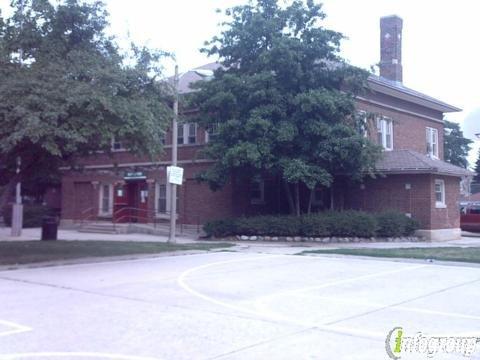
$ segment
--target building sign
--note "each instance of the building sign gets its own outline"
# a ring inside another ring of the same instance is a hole
[[[125,180],[139,180],[146,179],[146,177],[144,173],[142,172],[127,172],[124,177]]]
[[[168,183],[179,185],[182,185],[183,181],[183,177],[184,169],[180,167],[173,166],[169,166],[168,168],[167,166],[167,179]]]

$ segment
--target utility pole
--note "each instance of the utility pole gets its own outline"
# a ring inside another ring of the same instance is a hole
[[[21,157],[18,155],[17,160],[16,175],[18,179],[16,186],[16,196],[15,203],[12,208],[12,218],[11,237],[20,237],[22,233],[23,223],[23,208],[21,194],[21,183],[20,179],[21,163]],[[23,22],[24,4],[23,0],[21,0],[20,5],[21,16],[20,23],[20,29],[22,33],[23,27]],[[19,61],[20,67],[23,67],[23,59],[24,53],[23,48],[20,47],[19,52]]]
[[[21,183],[19,179],[16,185],[16,199],[12,209],[12,220],[11,237],[20,237],[22,233],[23,221],[23,208],[21,194]],[[18,178],[21,170],[21,158],[17,156],[17,165],[16,172]]]
[[[175,66],[174,87],[174,96],[172,128],[172,146],[171,150],[172,154],[172,165],[170,166],[177,167],[178,136],[178,117],[179,95],[178,83],[179,83],[178,65]],[[177,211],[176,207],[177,189],[177,184],[170,183],[171,190],[170,193],[170,227],[169,242],[174,243],[176,242],[176,215]]]

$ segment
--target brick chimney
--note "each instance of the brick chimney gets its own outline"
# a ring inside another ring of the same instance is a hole
[[[381,77],[401,83],[403,79],[402,60],[402,35],[403,21],[398,15],[392,15],[390,16],[382,17],[380,20],[380,26],[381,30],[380,34],[381,50],[380,73]]]

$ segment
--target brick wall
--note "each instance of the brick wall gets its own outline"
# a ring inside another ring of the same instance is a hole
[[[444,140],[444,128],[443,124],[435,121],[394,110],[385,108],[362,101],[359,101],[357,108],[364,111],[381,114],[393,120],[393,150],[399,150],[408,149],[416,151],[423,154],[426,154],[426,128],[429,127],[434,128],[438,130],[439,144],[439,158],[443,160],[444,158],[444,150],[443,146]]]
[[[459,228],[460,215],[458,210],[459,178],[429,175],[430,174],[410,174],[408,175],[390,175],[383,178],[371,179],[366,180],[364,186],[357,185],[347,188],[337,185],[336,192],[336,200],[337,206],[374,212],[383,211],[393,209],[410,214],[421,223],[421,229],[436,229]],[[443,179],[445,182],[446,208],[436,208],[434,189],[434,179]],[[344,192],[343,197],[339,192]]]

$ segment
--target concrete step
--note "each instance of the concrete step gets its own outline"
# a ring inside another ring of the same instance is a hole
[[[113,224],[109,223],[101,224],[103,223],[88,223],[90,224],[85,224],[78,229],[79,232],[88,233],[94,233],[111,234],[115,234],[119,232],[117,228]]]
[[[83,229],[79,229],[78,232],[83,233],[88,233],[105,234],[117,234],[117,232],[113,230],[99,229],[95,229],[81,228]]]

